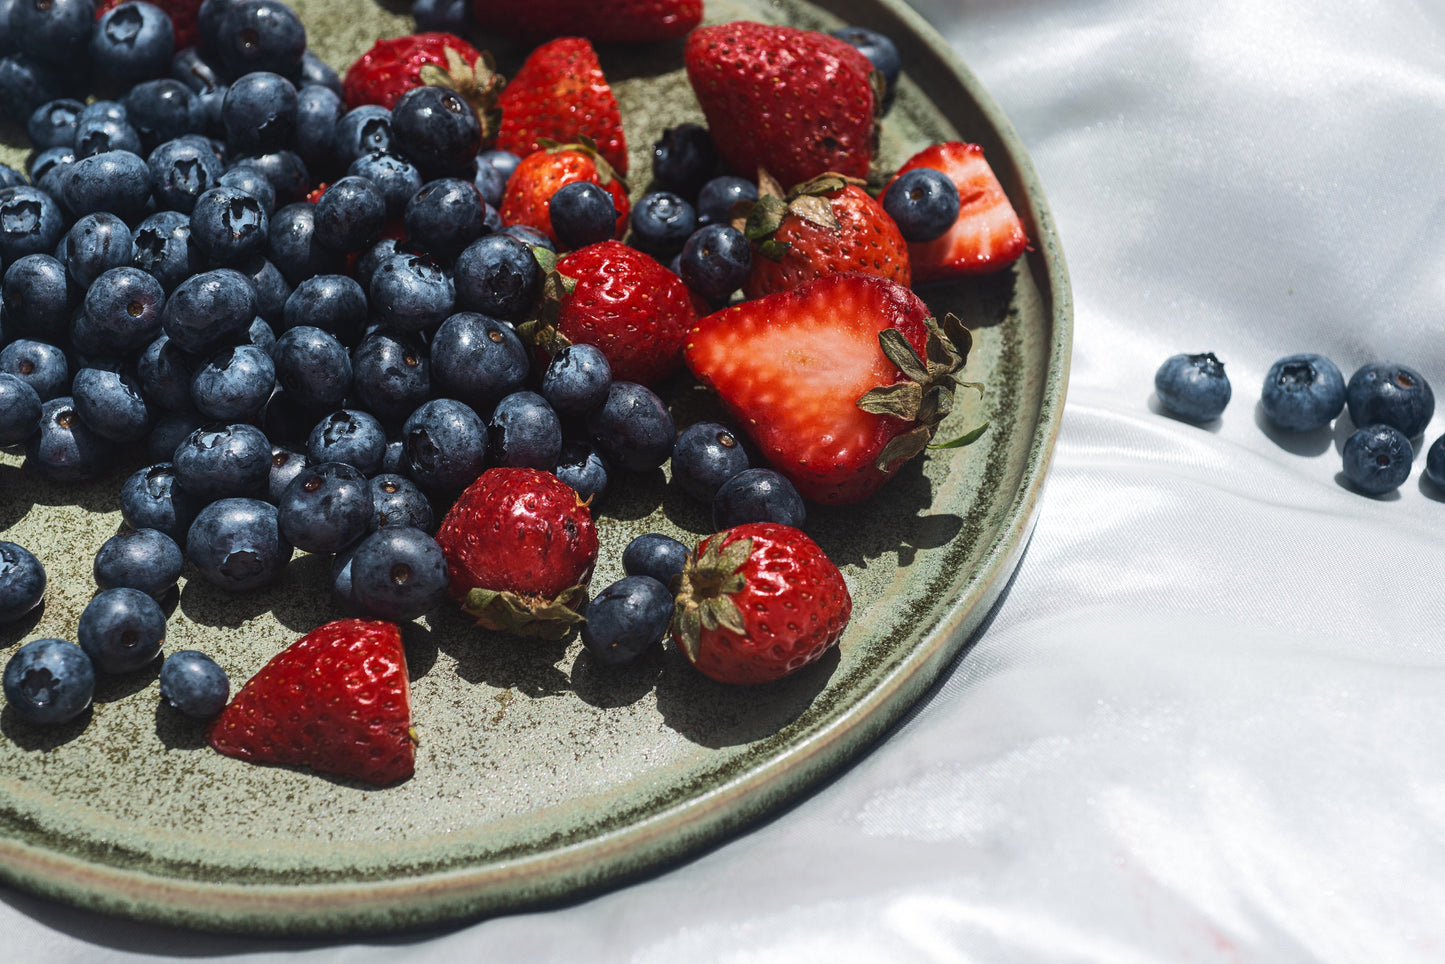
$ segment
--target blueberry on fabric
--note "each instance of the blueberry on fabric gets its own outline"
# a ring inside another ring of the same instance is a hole
[[[657,255],[669,255],[680,250],[697,228],[695,208],[679,195],[669,192],[655,192],[643,196],[632,209],[631,220],[633,235],[632,242],[636,247]]]
[[[469,172],[481,147],[481,133],[476,111],[455,89],[437,86],[418,86],[404,92],[392,108],[391,122],[393,131],[408,158],[429,178],[461,177]]]
[[[801,529],[806,519],[806,512],[804,502],[794,486],[787,478],[773,470],[764,468],[751,468],[738,473],[720,486],[712,502],[714,526],[718,531],[751,522],[775,522]]]
[[[337,251],[348,252],[358,251],[374,241],[385,225],[386,217],[386,203],[382,192],[368,178],[349,175],[339,179],[329,186],[316,204],[315,225],[315,237],[318,242]]]
[[[553,355],[542,375],[541,393],[554,410],[563,415],[584,415],[605,402],[611,381],[611,368],[604,353],[595,346],[583,343],[576,343],[563,347]]]
[[[633,471],[647,471],[661,466],[671,454],[676,435],[675,423],[664,402],[646,386],[628,381],[612,381],[604,404],[587,415],[586,424],[589,438],[610,465]]]
[[[64,198],[66,207],[77,216],[99,211],[110,211],[128,222],[137,221],[146,214],[151,198],[151,174],[145,160],[131,150],[115,149],[79,158],[69,169],[64,181]]]
[[[143,349],[155,340],[161,330],[165,314],[166,296],[161,282],[152,275],[135,267],[125,266],[107,269],[88,287],[84,302],[84,315],[96,337],[102,340],[108,352],[120,356],[128,356]]]
[[[99,672],[109,674],[121,674],[138,670],[153,661],[160,652],[165,638],[166,622],[164,613],[154,598],[144,592],[129,588],[106,589],[96,594],[82,612],[77,625],[77,642]]]
[[[713,223],[700,228],[689,237],[683,247],[678,263],[678,273],[691,290],[711,302],[721,302],[740,288],[746,279],[752,264],[752,245],[741,232],[727,224]]]
[[[385,472],[368,479],[373,508],[370,523],[371,530],[397,525],[409,526],[431,533],[435,530],[433,509],[427,497],[413,481],[398,473]]]
[[[178,482],[187,493],[203,501],[259,495],[267,492],[270,472],[271,448],[266,436],[253,425],[240,423],[231,425],[207,424],[189,434],[175,449],[173,462]]]
[[[1155,374],[1155,388],[1159,401],[1165,410],[1179,418],[1198,423],[1207,422],[1219,417],[1230,400],[1231,387],[1222,362],[1211,352],[1197,354],[1179,354],[1167,359]]]
[[[711,505],[720,487],[730,479],[749,468],[749,458],[738,437],[724,425],[711,422],[699,422],[689,426],[680,433],[675,443],[671,458],[671,481],[689,497]]]
[[[347,169],[347,175],[363,177],[371,181],[381,193],[385,202],[387,217],[393,219],[402,217],[410,200],[423,186],[423,178],[416,166],[401,156],[383,151],[374,151],[353,159]]]
[[[528,350],[512,327],[494,318],[474,312],[459,312],[446,318],[431,340],[431,378],[439,393],[462,401],[478,410],[488,410],[504,396],[523,387],[530,374],[531,362]]]
[[[63,350],[53,344],[29,339],[17,339],[0,350],[0,372],[14,376],[34,389],[42,404],[65,393],[70,383],[68,364]]]
[[[192,137],[182,137],[162,142],[147,156],[147,164],[152,180],[152,191],[157,203],[165,208],[190,214],[194,209],[198,198],[208,190],[220,185],[224,169],[214,151],[204,142]]]
[[[269,503],[250,498],[225,498],[211,503],[198,514],[187,535],[186,554],[202,578],[223,590],[239,593],[253,590],[277,581],[294,552],[281,536],[277,520],[277,509]]]
[[[934,240],[945,234],[957,222],[960,206],[959,193],[952,180],[940,171],[924,167],[911,170],[900,176],[889,187],[882,200],[884,209],[897,225],[903,238],[910,243],[920,243]]]
[[[73,147],[79,115],[85,105],[80,101],[68,98],[60,98],[46,102],[34,110],[27,121],[26,128],[33,148],[38,151],[54,147]]]
[[[488,446],[494,465],[514,467],[529,467],[550,471],[560,454],[562,443],[561,423],[556,413],[542,396],[534,392],[524,390],[507,395],[498,402],[488,422],[489,439]]]
[[[249,256],[265,252],[269,234],[269,219],[262,205],[253,195],[235,188],[219,186],[203,192],[197,199],[191,214],[191,239],[212,265],[232,265]]]
[[[655,180],[665,188],[688,197],[695,197],[702,186],[714,173],[719,163],[718,153],[708,130],[694,123],[684,123],[672,128],[667,128],[653,146],[652,169]]]
[[[281,0],[242,0],[228,8],[220,19],[213,48],[222,64],[233,77],[257,71],[268,71],[290,77],[298,74],[307,44],[305,28],[299,16]]]
[[[272,352],[278,386],[284,389],[289,397],[303,406],[323,411],[341,405],[351,387],[352,373],[350,358],[345,348],[334,335],[310,325],[301,325],[287,330],[280,335]]]
[[[381,528],[365,538],[350,557],[351,595],[357,605],[378,618],[397,621],[411,620],[426,613],[445,598],[449,579],[446,558],[437,542],[426,532],[409,526],[396,525]]]
[[[450,262],[469,244],[485,232],[485,204],[472,181],[457,178],[442,178],[426,183],[408,202],[404,210],[403,218],[408,238],[437,259]]]
[[[0,261],[9,266],[29,254],[49,254],[54,251],[65,231],[66,222],[59,205],[49,194],[30,185],[0,189]],[[75,212],[79,214],[90,213],[86,210]]]
[[[415,335],[384,328],[379,328],[366,335],[352,353],[353,393],[366,409],[384,420],[404,418],[429,397],[431,385],[429,352],[425,343]]]
[[[138,470],[130,475],[122,486],[120,496],[120,507],[122,518],[126,524],[136,530],[152,529],[162,532],[178,544],[184,540],[188,529],[200,507],[196,499],[181,489],[177,481],[174,466],[169,462],[162,462]]]
[[[1380,495],[1397,489],[1408,476],[1413,458],[1413,449],[1408,438],[1401,430],[1387,424],[1373,424],[1357,429],[1346,440],[1343,451],[1343,473],[1354,487],[1365,494]]]
[[[457,308],[508,320],[521,320],[532,309],[541,293],[543,273],[531,248],[524,242],[505,234],[488,234],[472,242],[457,256],[453,269]]]
[[[206,720],[218,715],[229,700],[230,684],[228,675],[212,658],[196,650],[179,650],[167,656],[162,665],[158,680],[161,699],[178,712],[193,719]]]
[[[130,375],[119,371],[86,367],[77,372],[72,384],[73,408],[85,425],[101,437],[114,442],[136,442],[146,437],[155,418],[142,393],[138,382]]]
[[[400,153],[392,126],[391,111],[378,105],[366,104],[351,109],[337,122],[335,142],[336,161],[343,165],[349,165],[357,158],[374,152]]]
[[[246,154],[261,153],[290,147],[296,136],[299,104],[297,88],[284,77],[272,72],[259,70],[238,77],[230,84],[223,101],[221,116],[229,146],[237,152]]]
[[[200,353],[247,330],[256,315],[255,290],[248,278],[234,269],[221,268],[194,275],[177,285],[166,301],[162,316],[162,325],[168,338],[184,351]]]
[[[730,220],[729,215],[733,205],[740,201],[757,201],[759,196],[757,186],[746,179],[731,175],[723,175],[707,181],[698,192],[696,210],[699,227],[714,223],[727,224]]]
[[[565,440],[553,471],[558,478],[573,489],[583,500],[595,498],[606,490],[609,478],[609,469],[605,460],[592,444],[579,440]]]
[[[26,442],[26,466],[47,481],[68,483],[86,481],[96,478],[105,470],[114,454],[113,444],[88,427],[77,412],[71,396],[60,396],[43,403],[40,427]]]
[[[549,221],[558,240],[566,248],[577,249],[614,238],[619,213],[611,194],[604,188],[589,181],[576,181],[559,188],[549,202]]]
[[[167,73],[175,47],[174,32],[170,17],[158,7],[142,0],[133,0],[107,10],[101,17],[90,34],[89,51],[92,63],[103,72],[118,79],[131,81],[161,76]]]
[[[384,323],[405,331],[421,331],[438,326],[454,310],[455,294],[453,280],[434,259],[423,255],[399,253],[387,258],[373,273],[368,291],[373,310]]]
[[[345,265],[345,255],[318,243],[315,236],[315,204],[299,202],[280,207],[271,218],[268,235],[270,257],[293,287],[316,275],[341,273]]]
[[[1308,432],[1327,426],[1345,408],[1346,386],[1342,373],[1334,363],[1322,355],[1311,353],[1301,353],[1287,356],[1276,361],[1267,372],[1261,394],[1261,405],[1265,414],[1276,427],[1290,432]]]
[[[649,576],[665,586],[671,586],[673,578],[681,573],[690,552],[689,548],[680,541],[659,533],[644,533],[631,540],[623,550],[622,565],[625,573],[634,576]]]
[[[74,303],[65,265],[48,253],[23,255],[12,262],[6,261],[3,286],[4,322],[8,333],[31,335],[49,342],[61,341],[69,321]]]
[[[26,548],[10,541],[0,541],[0,624],[14,622],[35,609],[42,602],[47,584],[47,573],[37,557]]]
[[[380,473],[385,452],[386,436],[381,424],[372,414],[356,409],[343,409],[332,413],[319,421],[307,439],[306,454],[312,466],[330,462],[340,462],[352,466],[366,476]]]
[[[1361,367],[1351,377],[1346,387],[1346,397],[1351,419],[1357,427],[1381,423],[1395,427],[1409,439],[1419,438],[1433,416],[1435,405],[1432,389],[1420,373],[1409,367],[1394,363],[1377,363]]]
[[[39,430],[42,410],[42,403],[39,395],[29,383],[14,375],[0,372],[0,446],[8,446],[23,442]]]
[[[220,421],[244,421],[258,414],[269,399],[275,387],[275,368],[270,354],[255,345],[244,344],[218,349],[197,367],[192,377],[191,392],[192,401],[199,412],[208,418]]]
[[[832,32],[833,36],[843,40],[858,49],[882,76],[884,83],[883,93],[879,116],[886,115],[892,106],[901,69],[901,58],[895,43],[886,35],[862,26],[851,26]]]
[[[402,431],[407,474],[426,491],[439,494],[452,494],[459,492],[477,478],[483,469],[487,454],[487,427],[472,408],[455,399],[439,398],[424,403],[407,418]]]
[[[93,574],[99,589],[128,588],[138,590],[156,598],[161,597],[176,585],[183,567],[183,556],[179,545],[172,536],[152,527],[124,530],[103,543],[94,560]]]
[[[373,512],[371,493],[365,476],[351,465],[338,462],[310,463],[288,484],[278,503],[278,522],[282,536],[296,548],[315,553],[336,553],[353,545],[370,531]]]
[[[1427,451],[1424,472],[1425,477],[1443,493],[1445,493],[1445,435],[1442,435],[1431,444]]]
[[[629,575],[606,587],[588,602],[580,635],[587,652],[601,664],[611,666],[629,663],[660,644],[670,627],[674,610],[674,595],[664,584],[647,575]]]
[[[188,214],[175,211],[163,211],[149,216],[136,227],[133,233],[133,266],[145,271],[160,281],[163,288],[167,293],[204,266],[202,256],[190,240],[190,220]]]
[[[134,255],[134,244],[131,229],[122,219],[111,213],[94,213],[81,218],[72,226],[65,239],[66,253],[66,269],[71,279],[81,288],[87,288],[106,270],[120,266],[131,267]]]
[[[33,640],[20,647],[7,662],[3,675],[3,689],[8,707],[25,723],[44,726],[61,724],[79,717],[91,704],[95,683],[95,671],[90,659],[78,645],[55,638]]]

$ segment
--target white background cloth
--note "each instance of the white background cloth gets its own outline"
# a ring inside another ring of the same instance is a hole
[[[153,955],[268,961],[286,954],[322,961],[466,960],[653,961],[1424,961],[1445,959],[1445,603],[1445,498],[1414,472],[1396,497],[1364,498],[1340,484],[1342,426],[1298,441],[1268,432],[1255,413],[1263,372],[1280,355],[1321,351],[1348,373],[1370,360],[1399,360],[1433,379],[1445,410],[1445,51],[1445,6],[1401,0],[1215,0],[1211,3],[1128,0],[913,0],[960,52],[1012,118],[1041,173],[1068,255],[1077,307],[1072,386],[1037,531],[1009,594],[977,642],[887,740],[806,799],[751,831],[656,877],[557,910],[505,916],[436,934],[342,943],[268,943],[208,937],[112,921],[0,889],[0,924],[10,960],[113,962]],[[1199,429],[1152,409],[1152,374],[1167,355],[1208,349],[1225,360],[1235,398],[1218,425]],[[1428,443],[1445,431],[1444,410],[1425,432]]]

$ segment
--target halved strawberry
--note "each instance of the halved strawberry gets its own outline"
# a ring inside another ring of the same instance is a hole
[[[908,244],[915,281],[921,283],[964,275],[989,273],[1002,269],[1018,258],[1028,246],[1028,240],[1023,224],[984,157],[983,148],[978,145],[954,141],[933,145],[913,156],[899,169],[895,177],[915,168],[928,167],[941,171],[953,181],[961,198],[958,220],[944,235],[930,242]]]
[[[901,463],[922,451],[951,407],[955,373],[963,367],[972,338],[951,315],[941,329],[912,290],[886,279],[860,274],[835,274],[816,279],[799,287],[727,308],[701,319],[687,336],[683,357],[691,371],[718,396],[775,469],[791,479],[803,497],[828,504],[855,503],[874,493]]]
[[[606,160],[599,156],[591,142],[570,144],[551,144],[524,156],[508,181],[499,215],[505,225],[519,224],[533,228],[555,241],[556,237],[550,218],[550,200],[560,187],[578,181],[593,181],[609,190],[619,214],[615,236],[620,239],[625,233],[629,222],[630,204],[625,183],[620,180]]]
[[[650,43],[684,36],[701,21],[703,0],[472,0],[475,19],[485,29],[495,30],[509,36],[536,39],[566,35],[583,36],[597,43]]]
[[[589,138],[614,170],[625,176],[628,168],[628,155],[618,104],[604,75],[591,42],[581,37],[563,37],[535,48],[499,97],[502,116],[496,147],[524,157],[542,147],[545,140],[564,144]]]

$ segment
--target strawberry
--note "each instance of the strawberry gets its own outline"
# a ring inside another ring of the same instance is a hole
[[[915,279],[921,283],[964,275],[994,272],[1009,265],[1023,253],[1028,243],[1023,224],[984,157],[982,146],[954,141],[933,145],[913,156],[897,171],[898,176],[920,166],[940,170],[954,182],[960,197],[960,212],[954,225],[942,236],[930,242],[909,244]]]
[[[829,171],[865,179],[878,141],[875,120],[882,76],[856,48],[837,38],[811,30],[742,21],[698,28],[688,35],[684,53],[687,73],[720,154],[738,172],[752,176],[761,166],[785,184],[798,184]]]
[[[592,44],[583,37],[563,37],[535,48],[499,97],[502,116],[496,147],[524,157],[543,146],[543,140],[564,143],[589,138],[614,170],[625,176],[628,166],[628,155],[618,104],[602,71]]]
[[[754,259],[743,289],[749,299],[784,290],[825,275],[853,271],[889,278],[907,287],[912,282],[908,248],[896,224],[879,203],[861,188],[862,182],[827,173],[795,187],[784,197],[771,177],[762,177],[760,201],[740,211],[735,223],[754,243]]]
[[[536,229],[555,241],[556,237],[550,221],[550,200],[557,190],[569,183],[585,180],[600,184],[610,192],[619,214],[615,236],[620,239],[625,233],[629,222],[630,206],[626,184],[617,177],[610,164],[598,154],[590,142],[556,145],[549,142],[547,146],[524,156],[508,181],[499,214],[505,225],[521,224]]]
[[[495,71],[495,62],[489,53],[479,52],[467,42],[450,33],[430,32],[380,39],[347,70],[343,83],[343,97],[348,107],[355,108],[364,104],[375,104],[391,109],[405,92],[418,86],[445,86],[456,90],[473,106],[479,117],[484,145],[496,135],[500,121],[498,100],[506,80]]]
[[[195,46],[199,40],[199,28],[198,15],[202,0],[147,0],[167,14],[171,21],[175,39],[174,50],[179,51],[186,47]],[[110,10],[132,0],[101,0],[96,5],[95,14],[97,21]]]
[[[814,662],[838,642],[851,614],[852,600],[841,572],[812,539],[796,528],[772,522],[744,524],[703,539],[681,574],[672,629],[672,637],[695,667],[709,677],[723,683],[752,684],[775,681]]]
[[[273,657],[239,692],[207,728],[208,741],[218,752],[252,762],[297,765],[381,786],[409,778],[415,768],[406,659],[399,630],[391,623],[347,618],[318,627]]]
[[[568,35],[581,36],[598,43],[647,43],[682,37],[700,22],[703,10],[702,0],[473,0],[474,17],[482,27],[514,37],[537,39]]]
[[[804,497],[827,504],[855,503],[875,492],[901,463],[922,451],[951,407],[956,372],[963,367],[971,341],[968,331],[950,315],[940,329],[921,300],[909,289],[886,279],[852,273],[825,276],[793,289],[729,307],[701,319],[687,335],[684,356],[689,369],[720,398],[775,469],[787,476]]]
[[[582,600],[598,554],[598,538],[589,508],[573,489],[550,473],[530,468],[500,467],[487,470],[461,494],[444,519],[436,536],[449,565],[451,595],[463,600],[463,609],[487,629],[559,639],[581,618],[574,609]]]

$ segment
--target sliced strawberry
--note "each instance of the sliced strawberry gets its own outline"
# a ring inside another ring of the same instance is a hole
[[[496,147],[524,157],[543,146],[543,141],[566,143],[590,139],[615,171],[625,176],[628,166],[628,155],[618,104],[604,75],[591,42],[581,37],[563,37],[535,48],[499,97],[502,116]]]
[[[480,26],[514,37],[542,39],[566,35],[585,37],[596,43],[649,43],[682,37],[700,22],[703,10],[703,0],[473,0],[474,15]]]

